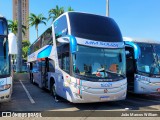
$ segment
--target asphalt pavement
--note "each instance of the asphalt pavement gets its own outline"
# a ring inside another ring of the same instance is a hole
[[[76,104],[68,102],[68,101],[61,98],[59,102],[55,102],[49,91],[44,89],[40,89],[37,85],[33,85],[28,81],[15,80],[13,86],[13,92],[11,101],[8,102],[0,103],[0,111],[3,112],[9,111],[13,112],[13,111],[25,113],[25,112],[34,113],[40,113],[46,117],[52,117],[50,116],[59,117],[65,117],[68,115],[68,117],[79,117],[80,119],[85,118],[87,118],[98,115],[102,118],[103,114],[104,116],[107,110],[108,117],[107,118],[115,116],[115,117],[122,113],[123,112],[127,112],[128,113],[138,111],[139,113],[143,111],[148,111],[160,113],[160,94],[144,95],[140,95],[130,94],[128,95],[126,100],[120,101],[108,102],[98,103],[94,103]],[[122,112],[120,113],[117,112]]]

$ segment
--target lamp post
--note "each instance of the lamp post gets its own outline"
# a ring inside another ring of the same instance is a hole
[[[106,0],[106,16],[109,17],[109,0]]]

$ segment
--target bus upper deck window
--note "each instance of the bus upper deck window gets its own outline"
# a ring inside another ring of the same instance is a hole
[[[0,35],[7,35],[7,31],[6,26],[2,20],[0,20]]]
[[[4,31],[3,28],[3,24],[1,20],[0,23],[0,35],[1,35],[5,34],[2,32]]]

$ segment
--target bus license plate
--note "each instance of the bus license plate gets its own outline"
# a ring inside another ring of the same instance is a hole
[[[110,97],[108,96],[102,96],[101,95],[100,100],[106,100]]]

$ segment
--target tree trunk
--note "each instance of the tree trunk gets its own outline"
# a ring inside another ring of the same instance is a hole
[[[17,44],[18,48],[17,61],[17,72],[21,72],[22,60],[22,17],[21,4],[21,0],[18,0],[18,34],[17,39],[18,37]]]

